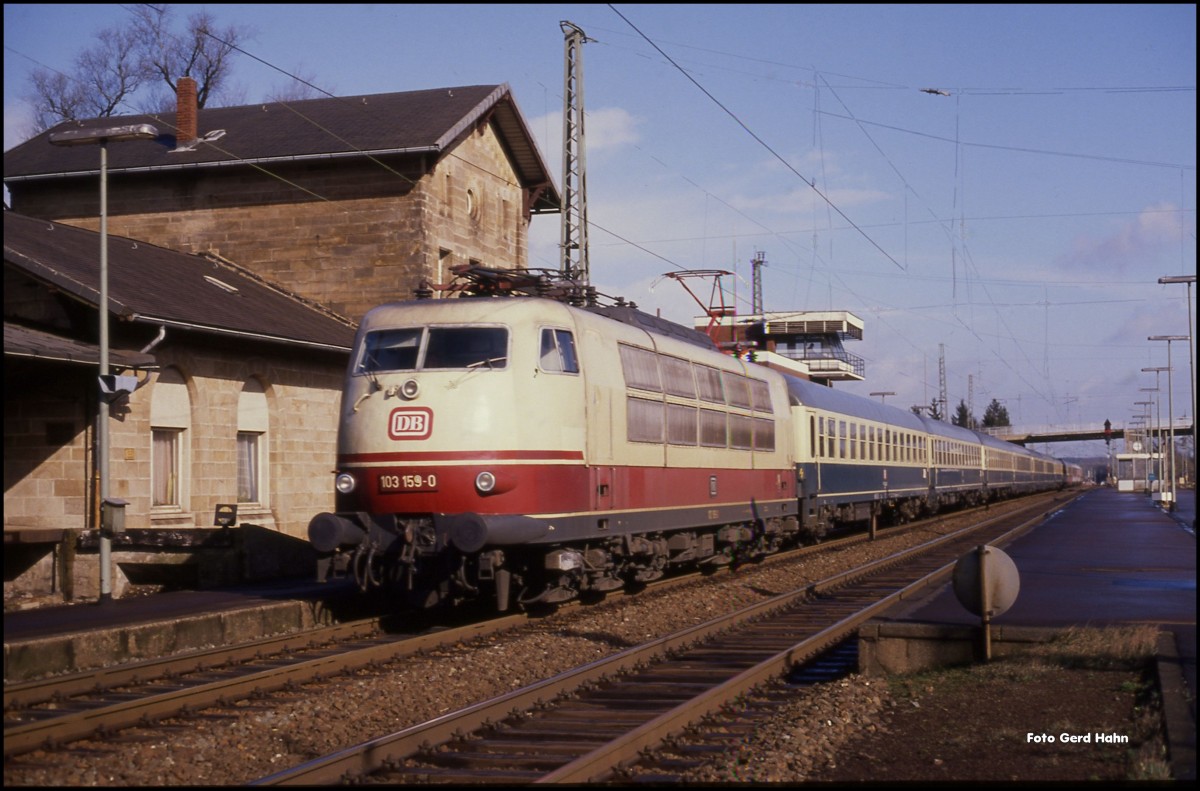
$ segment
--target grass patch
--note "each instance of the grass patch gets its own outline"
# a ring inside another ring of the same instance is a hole
[[[1095,628],[1072,627],[1050,641],[1034,646],[1024,656],[1041,658],[1058,666],[1071,669],[1122,670],[1138,670],[1154,657],[1158,628],[1149,624],[1117,627]]]

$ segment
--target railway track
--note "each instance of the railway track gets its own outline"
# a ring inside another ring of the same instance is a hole
[[[377,618],[241,645],[19,684],[5,686],[5,759],[36,749],[55,749],[78,739],[111,736],[128,727],[149,728],[160,722],[215,707],[229,708],[243,700],[266,697],[310,682],[323,680],[421,653],[511,630],[528,622],[528,616],[521,614],[412,633],[388,632]],[[866,541],[866,536],[854,536],[768,558],[766,564],[786,562],[800,556],[847,547]],[[916,524],[879,531],[880,538],[923,526]],[[664,581],[657,589],[688,583],[687,577]]]
[[[383,783],[457,783],[604,782],[638,761],[646,753],[707,718],[720,717],[735,702],[851,637],[860,625],[925,587],[945,581],[958,557],[982,543],[1003,544],[1043,520],[1043,508],[1030,520],[1028,510],[1001,516],[822,581],[646,643],[532,685],[409,728],[348,748],[258,780],[258,784],[330,784],[364,778]]]
[[[509,616],[451,629],[432,630],[422,633],[390,633],[383,630],[379,617],[322,628],[300,634],[270,638],[249,643],[6,686],[4,690],[4,758],[43,748],[50,748],[90,736],[111,734],[128,727],[151,725],[162,720],[271,693],[469,639],[499,632],[524,622],[524,616]]]

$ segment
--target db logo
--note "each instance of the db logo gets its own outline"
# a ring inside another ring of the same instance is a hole
[[[392,440],[417,440],[429,438],[431,434],[433,415],[431,409],[424,407],[407,407],[394,409],[389,416],[388,434]]]

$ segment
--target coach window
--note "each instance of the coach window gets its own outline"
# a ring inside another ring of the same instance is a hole
[[[540,366],[543,371],[555,373],[568,373],[577,374],[579,370],[573,335],[570,331],[561,329],[543,328],[541,338]]]
[[[157,509],[181,509],[186,500],[186,469],[188,432],[191,427],[190,399],[183,375],[178,369],[169,366],[159,373],[151,396],[150,417],[152,443],[151,452],[151,506]]]
[[[268,405],[263,386],[257,379],[251,378],[245,383],[239,396],[236,445],[237,465],[237,502],[260,504],[266,502],[266,466],[262,463],[267,457]]]
[[[849,426],[849,458],[853,460],[858,458],[858,428],[857,424],[851,423]]]
[[[838,458],[843,459],[848,459],[847,443],[848,437],[846,421],[838,421]]]

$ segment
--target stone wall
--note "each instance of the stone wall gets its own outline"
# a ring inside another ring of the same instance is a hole
[[[110,497],[126,500],[125,524],[128,531],[163,531],[159,549],[114,552],[114,595],[120,596],[127,581],[121,570],[179,564],[180,584],[208,586],[273,576],[293,576],[308,573],[307,523],[314,514],[334,508],[333,485],[340,392],[346,361],[344,355],[238,341],[174,340],[171,331],[155,352],[161,370],[139,374],[145,384],[110,407]],[[61,540],[16,544],[6,547],[5,597],[58,595],[86,599],[98,594],[94,538],[96,473],[92,458],[94,403],[85,397],[95,386],[94,367],[22,363],[5,368],[5,532],[21,533],[24,542],[37,531],[65,531]],[[236,441],[240,394],[252,378],[265,394],[268,416],[262,502],[238,504],[237,524],[262,527],[261,533],[280,536],[275,544],[258,540],[256,549],[197,546],[187,533],[197,528],[212,528],[217,504],[238,503]],[[151,497],[152,401],[159,378],[168,370],[179,371],[187,389],[191,425],[183,432],[182,501],[178,507],[153,506]]]

